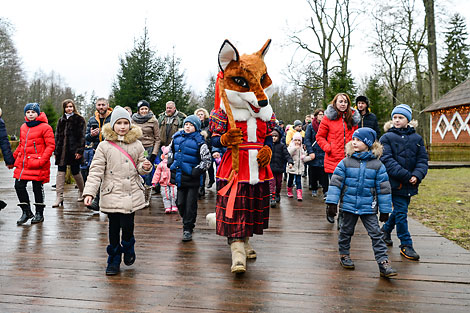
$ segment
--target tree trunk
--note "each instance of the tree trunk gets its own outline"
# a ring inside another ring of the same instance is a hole
[[[438,98],[438,75],[437,58],[436,35],[435,25],[434,10],[434,0],[423,0],[426,15],[425,16],[425,23],[427,31],[428,39],[428,43],[427,47],[428,55],[429,74],[431,97],[431,102],[434,103]]]

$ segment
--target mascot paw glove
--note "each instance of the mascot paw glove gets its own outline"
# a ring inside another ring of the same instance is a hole
[[[233,146],[241,144],[243,139],[243,135],[241,129],[237,128],[231,128],[233,129],[229,129],[226,133],[221,136],[220,141],[223,146]]]
[[[257,159],[259,167],[266,167],[270,162],[272,154],[272,151],[270,147],[265,145],[259,151],[257,157]]]

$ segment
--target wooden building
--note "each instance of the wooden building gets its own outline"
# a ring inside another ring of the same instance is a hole
[[[430,113],[430,136],[431,152],[430,150],[431,159],[438,160],[470,161],[470,79],[468,79],[454,88],[424,110]]]

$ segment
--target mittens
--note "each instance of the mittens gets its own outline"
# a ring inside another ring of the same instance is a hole
[[[380,213],[379,217],[379,221],[381,222],[385,222],[384,223],[388,221],[389,217],[389,213]]]
[[[220,141],[223,146],[232,146],[237,145],[242,143],[242,137],[243,135],[241,129],[237,128],[231,128],[233,129],[229,129],[226,133],[221,136]]]
[[[337,204],[329,203],[327,203],[327,209],[326,207],[327,215],[332,217],[336,216],[337,212]]]
[[[271,159],[272,153],[272,151],[270,147],[265,145],[259,151],[257,157],[258,164],[260,168],[265,167],[269,164]]]

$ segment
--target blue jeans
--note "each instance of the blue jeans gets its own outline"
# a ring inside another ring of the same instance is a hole
[[[147,186],[151,186],[151,183],[153,176],[155,168],[154,168],[151,173],[142,176],[144,179],[144,184]],[[153,151],[153,146],[151,146],[144,149],[148,152],[148,155],[147,160],[149,160]]]
[[[301,178],[302,178],[301,175],[291,174],[289,172],[288,181],[287,187],[293,187],[293,184],[295,178],[295,180],[296,189],[302,189]]]
[[[384,231],[389,233],[396,227],[397,236],[401,242],[401,246],[412,246],[412,241],[411,236],[408,230],[408,226],[407,217],[409,203],[411,198],[407,196],[392,195],[393,211],[388,220],[383,226]]]

